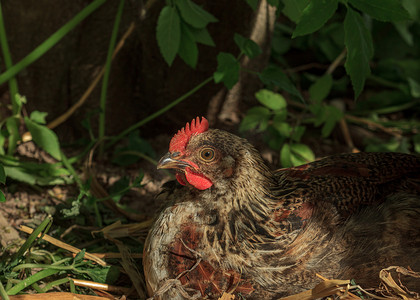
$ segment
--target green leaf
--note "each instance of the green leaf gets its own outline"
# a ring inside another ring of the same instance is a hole
[[[310,2],[310,0],[283,0],[284,6],[283,10],[282,11],[284,15],[285,15],[291,20],[296,23],[297,23],[300,18],[301,18],[303,11],[307,6]]]
[[[416,134],[418,135],[413,136],[414,150],[416,153],[420,153],[420,134]]]
[[[411,95],[415,98],[419,98],[420,96],[420,83],[414,79],[410,77],[408,77],[407,80],[409,84],[410,90]]]
[[[256,10],[258,6],[259,0],[245,0],[250,7],[255,11]]]
[[[297,126],[293,128],[293,133],[292,131],[291,139],[296,142],[299,142],[306,129],[306,127],[304,126]]]
[[[4,193],[0,190],[0,202],[5,202],[6,200]]]
[[[180,20],[177,9],[174,7],[169,6],[165,6],[162,10],[159,16],[157,24],[156,33],[157,40],[160,51],[164,59],[170,67],[179,49],[181,39],[181,35]]]
[[[182,17],[185,22],[192,26],[196,28],[202,28],[206,27],[208,23],[213,22],[219,21],[213,15],[209,13],[193,2],[189,0],[176,0],[175,2],[177,7],[178,7]]]
[[[46,124],[46,120],[45,119],[48,114],[48,113],[45,112],[33,111],[30,116],[30,119],[35,122],[39,124]]]
[[[267,0],[267,1],[271,6],[276,7],[278,8],[280,4],[280,0]]]
[[[276,111],[273,113],[275,113],[273,118],[273,122],[276,123],[276,122],[279,123],[286,121],[287,117],[287,110],[285,109],[283,110]]]
[[[20,135],[18,129],[19,119],[16,117],[10,116],[12,117],[7,118],[6,123],[6,127],[9,134],[9,147],[12,145],[16,145],[17,141],[20,139]],[[8,149],[13,152],[14,150],[13,148],[12,150]]]
[[[347,72],[351,79],[356,99],[358,97],[363,89],[366,78],[370,73],[369,62],[373,55],[373,44],[371,35],[359,13],[348,7],[344,22],[345,38],[345,43],[347,50],[347,56],[345,66]]]
[[[336,125],[337,122],[342,119],[344,113],[337,108],[333,106],[329,105],[328,104],[325,108],[324,113],[324,117],[325,123],[321,131],[321,133],[324,138],[329,136]]]
[[[287,123],[286,122],[282,122],[278,123],[279,122],[273,122],[272,126],[273,126],[280,135],[284,137],[290,137],[292,130],[291,126]]]
[[[338,0],[312,0],[305,8],[293,34],[292,38],[312,33],[318,30],[332,17],[334,13],[337,9],[338,4]]]
[[[75,257],[73,261],[74,261],[75,264],[82,262],[85,255],[86,250],[84,249],[82,249]]]
[[[393,25],[398,32],[400,36],[409,46],[413,46],[414,41],[414,37],[412,33],[411,33],[409,29],[411,26],[410,22],[395,22]]]
[[[322,101],[327,97],[330,92],[332,87],[333,81],[331,74],[325,74],[325,75],[319,78],[310,86],[309,91],[309,92],[311,99],[318,103]]]
[[[23,167],[9,167],[5,166],[5,171],[8,177],[20,182],[24,182],[33,185],[37,184],[38,185],[52,185],[65,184],[69,184],[73,182],[71,178],[67,176],[68,177],[60,177],[54,176],[56,177],[50,176],[45,172],[39,171],[37,172],[29,170]]]
[[[215,47],[215,44],[207,29],[206,28],[200,29],[198,29],[191,27],[189,28],[193,35],[196,42],[202,44]]]
[[[270,117],[270,111],[266,108],[261,106],[257,106],[252,108],[248,110],[240,125],[239,130],[240,132],[244,132],[249,130],[254,129],[264,120],[268,120]]]
[[[186,64],[193,68],[195,68],[198,60],[198,49],[193,35],[187,26],[187,25],[182,22],[181,23],[181,41],[178,52],[179,56],[183,59]]]
[[[259,76],[261,81],[267,86],[274,85],[295,96],[299,99],[303,101],[303,98],[299,91],[297,90],[295,86],[285,74],[279,68],[272,66],[270,66],[263,70],[263,71]]]
[[[5,184],[6,179],[6,175],[4,169],[4,168],[0,163],[0,183]]]
[[[262,53],[262,51],[258,44],[251,40],[242,36],[242,35],[235,33],[234,36],[234,40],[236,44],[243,53],[250,58],[254,58]]]
[[[296,166],[308,163],[308,162],[312,162],[315,158],[315,156],[313,152],[307,145],[303,144],[291,144],[290,147],[291,155],[290,159],[293,166]]]
[[[293,164],[291,158],[291,152],[290,145],[286,143],[285,143],[281,149],[280,154],[280,161],[283,168],[288,168],[293,166]]]
[[[118,279],[120,273],[118,268],[114,266],[109,266],[105,267],[99,266],[92,269],[89,269],[83,271],[88,274],[92,279],[92,280],[96,282],[112,284],[113,283]]]
[[[287,107],[287,105],[286,101],[282,95],[271,91],[266,89],[263,89],[258,91],[255,95],[258,101],[262,104],[270,109],[275,110],[279,110],[283,109]]]
[[[401,0],[348,0],[352,5],[361,11],[380,21],[401,21],[410,19],[409,13],[407,11],[401,4]]]
[[[27,127],[32,136],[34,142],[48,153],[57,160],[61,160],[61,153],[58,139],[56,135],[52,130],[47,127],[43,125],[38,124],[34,122],[27,117],[24,118]]]
[[[215,83],[223,82],[226,87],[230,89],[238,82],[239,78],[240,64],[233,55],[229,53],[222,52],[217,55],[218,66],[216,71],[213,76]]]

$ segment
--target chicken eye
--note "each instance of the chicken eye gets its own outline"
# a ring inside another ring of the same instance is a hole
[[[213,160],[215,156],[214,150],[210,148],[203,148],[200,153],[201,159],[202,159],[209,162]]]

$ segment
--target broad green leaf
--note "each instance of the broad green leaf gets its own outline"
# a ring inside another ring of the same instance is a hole
[[[311,99],[318,103],[322,101],[327,97],[330,92],[332,87],[333,81],[331,74],[325,74],[325,75],[319,78],[310,86],[309,91],[309,92]]]
[[[281,149],[280,154],[280,158],[281,166],[284,168],[288,168],[293,166],[293,164],[291,158],[291,152],[290,145],[286,143],[285,143]]]
[[[286,137],[290,137],[291,131],[292,133],[292,129],[291,127],[288,123],[284,122],[276,123],[278,122],[273,122],[272,126],[273,126],[280,135]]]
[[[302,15],[303,11],[307,6],[310,2],[310,0],[283,0],[284,6],[282,13],[288,17],[291,20],[296,23],[298,22]]]
[[[3,167],[0,163],[0,183],[5,184],[6,179],[6,175]]]
[[[337,9],[338,4],[338,0],[311,0],[309,4],[305,7],[294,32],[293,33],[292,38],[312,33],[320,29],[333,15]]]
[[[315,156],[313,152],[307,145],[303,144],[290,144],[291,157],[291,162],[293,166],[297,166],[303,164],[307,164],[305,163],[312,162],[315,158]]]
[[[45,112],[33,111],[30,116],[30,119],[35,122],[39,124],[46,124],[46,120],[45,119],[48,114],[48,113]]]
[[[266,89],[263,89],[258,91],[255,95],[258,101],[265,106],[272,110],[278,110],[283,109],[287,107],[287,105],[286,101],[282,95],[271,91]]]
[[[181,37],[180,18],[177,9],[174,7],[169,6],[165,6],[162,10],[159,16],[157,24],[156,33],[157,40],[160,51],[164,59],[169,66],[171,65],[179,49]]]
[[[185,22],[192,26],[196,28],[202,28],[206,27],[208,23],[213,22],[219,21],[211,14],[206,11],[198,5],[193,2],[189,0],[176,0],[175,2],[177,7],[178,7],[182,17]]]
[[[358,97],[363,89],[366,78],[370,73],[369,62],[373,55],[373,44],[371,35],[366,26],[363,19],[358,12],[354,11],[352,8],[348,7],[344,22],[345,38],[345,43],[347,50],[347,56],[345,66],[347,72],[351,79],[356,99]]]
[[[4,193],[0,190],[0,202],[5,202],[6,200]]]
[[[262,53],[262,51],[258,44],[251,40],[242,36],[242,35],[235,33],[234,36],[234,40],[236,44],[243,53],[250,58],[254,58]]]
[[[40,147],[48,153],[57,160],[61,160],[61,153],[58,139],[56,135],[52,130],[47,127],[43,125],[38,124],[34,122],[27,117],[24,118],[26,126],[31,134],[34,142]]]
[[[195,41],[198,43],[210,46],[215,46],[215,44],[207,29],[206,28],[200,29],[198,29],[191,27],[190,30],[194,36]]]
[[[245,0],[250,7],[255,11],[256,10],[258,6],[259,0]]]
[[[183,59],[186,64],[193,68],[195,68],[198,60],[198,49],[193,35],[185,23],[181,22],[181,40],[178,52],[179,56]]]
[[[222,52],[217,55],[218,66],[216,71],[213,76],[215,83],[223,82],[226,87],[230,89],[238,82],[239,78],[240,64],[233,55],[229,53]]]
[[[241,132],[247,131],[253,129],[254,129],[259,125],[265,120],[268,120],[270,117],[270,111],[266,108],[261,106],[257,106],[252,108],[248,110],[240,125],[239,130]]]
[[[270,66],[263,70],[263,71],[259,76],[261,81],[267,86],[274,85],[295,96],[301,100],[303,101],[303,98],[300,93],[296,88],[295,86],[285,74],[279,68],[272,66]]]
[[[401,4],[401,0],[348,0],[352,5],[361,11],[380,21],[401,21],[410,19],[409,13],[407,11]]]

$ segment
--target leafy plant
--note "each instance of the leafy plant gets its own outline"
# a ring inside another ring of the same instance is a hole
[[[175,0],[170,2],[162,10],[158,19],[156,31],[156,36],[161,54],[167,63],[171,65],[177,54],[183,59],[185,63],[194,68],[196,66],[198,58],[198,53],[197,42],[209,46],[214,46],[214,43],[206,27],[210,23],[219,21],[215,17],[190,0]]]

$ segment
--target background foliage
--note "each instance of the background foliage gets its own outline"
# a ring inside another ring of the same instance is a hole
[[[256,92],[253,103],[243,103],[238,134],[261,136],[266,144],[278,154],[279,166],[289,167],[315,160],[314,145],[342,138],[348,151],[392,151],[420,153],[420,21],[420,2],[416,0],[273,0],[266,1],[276,9],[276,23],[271,34],[270,58],[261,71],[244,68],[243,61],[257,59],[267,51],[255,42],[236,32],[228,32],[238,49],[233,53],[218,51],[212,75],[160,109],[114,136],[105,136],[106,128],[107,94],[113,56],[119,51],[117,40],[125,1],[121,0],[116,9],[106,60],[95,84],[103,77],[100,96],[97,100],[97,107],[83,122],[86,136],[70,149],[59,143],[66,137],[58,137],[53,129],[56,125],[46,121],[47,113],[35,110],[28,114],[24,108],[33,95],[20,95],[16,76],[48,51],[73,29],[103,5],[106,0],[94,0],[23,59],[14,64],[0,5],[0,44],[2,49],[0,85],[8,84],[9,98],[8,115],[0,121],[0,183],[4,192],[17,181],[33,187],[77,184],[79,196],[68,198],[56,218],[77,224],[101,226],[113,224],[116,218],[111,206],[120,212],[126,208],[119,201],[132,188],[141,188],[142,172],[135,178],[121,178],[104,193],[98,193],[94,175],[88,172],[86,178],[81,177],[82,162],[99,148],[99,157],[120,166],[126,167],[144,159],[153,164],[156,158],[155,149],[138,130],[188,98],[206,85],[221,84],[230,90],[242,79],[241,74],[250,74],[261,88]],[[24,291],[26,287],[42,292],[49,290],[39,288],[37,282],[50,280],[49,289],[62,285],[70,285],[71,291],[77,292],[68,276],[113,283],[119,275],[115,268],[93,265],[83,260],[85,250],[73,258],[64,258],[61,252],[30,252],[31,246],[37,249],[36,235],[32,235],[14,256],[5,254],[0,258],[0,296],[6,299],[8,295]],[[219,48],[208,30],[221,19],[192,0],[171,0],[165,2],[152,26],[156,29],[156,41],[162,57],[170,68],[178,57],[191,68],[200,68],[200,45]],[[31,140],[50,156],[48,161],[33,161],[16,153],[16,148]],[[104,242],[100,250],[119,251],[119,244]],[[257,0],[245,0],[242,5],[248,5],[250,10],[257,10],[261,3]],[[37,227],[35,233],[45,232],[52,221],[48,218]],[[73,236],[73,242],[80,242],[88,237]],[[121,218],[128,223],[132,216],[127,213]],[[135,249],[139,246],[131,240],[126,243]],[[7,201],[4,193],[0,191],[0,202]],[[57,122],[64,122],[76,109]],[[59,227],[56,232],[62,233],[65,228]],[[310,142],[315,137],[317,143]],[[136,291],[141,295],[141,287]]]

